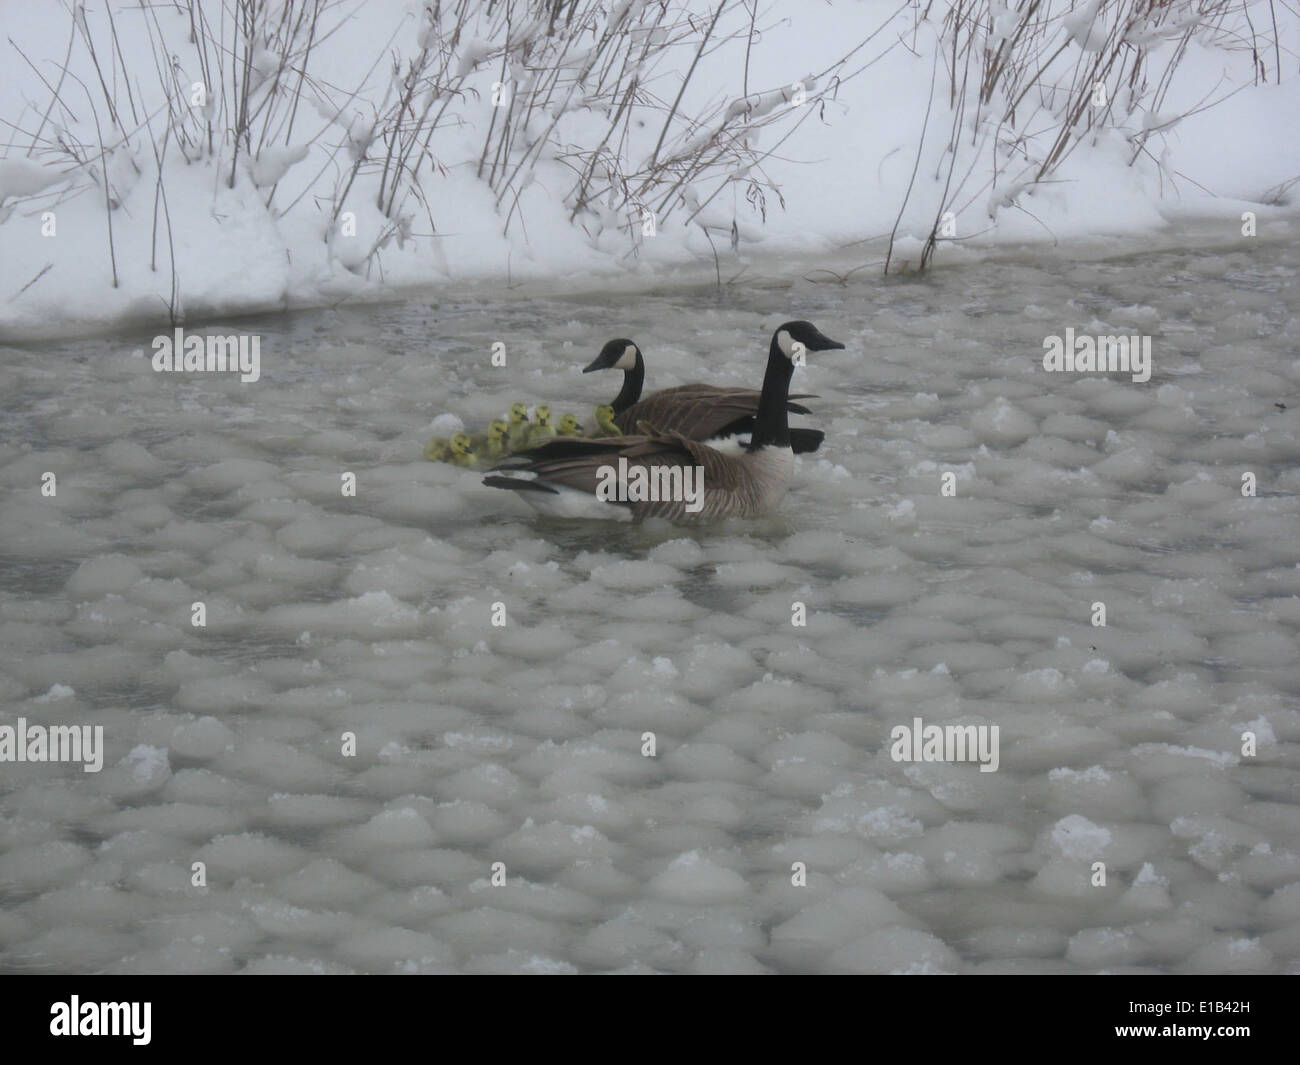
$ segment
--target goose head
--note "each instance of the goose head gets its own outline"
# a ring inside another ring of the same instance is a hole
[[[612,404],[616,415],[631,407],[640,399],[645,377],[645,365],[642,353],[638,346],[629,339],[619,338],[608,342],[594,361],[582,371],[588,373],[603,369],[619,369],[623,371],[623,384]]]
[[[802,353],[838,349],[844,349],[845,345],[827,337],[810,322],[803,320],[793,320],[785,323],[777,328],[773,335],[772,348],[794,364]]]
[[[629,339],[621,338],[609,341],[602,349],[597,358],[582,371],[584,374],[603,369],[620,369],[628,372],[636,369],[638,363],[643,363],[642,354],[637,345]]]
[[[806,352],[843,349],[844,345],[825,336],[814,325],[804,320],[793,320],[780,325],[772,335],[765,374],[748,450],[756,451],[770,445],[785,449],[791,446],[787,411],[789,386],[796,365],[804,365]]]

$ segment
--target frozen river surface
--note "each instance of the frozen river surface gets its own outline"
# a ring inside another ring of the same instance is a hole
[[[1263,242],[1226,250],[1157,251],[1085,261],[1027,258],[950,267],[924,280],[855,279],[629,297],[407,303],[211,325],[261,335],[260,380],[151,371],[150,334],[0,349],[0,726],[102,725],[103,771],[46,762],[0,762],[0,969],[47,972],[1300,972],[1300,361],[1300,248]],[[788,317],[807,317],[848,349],[816,354],[794,380],[828,435],[821,453],[802,457],[781,510],[765,519],[694,528],[548,522],[469,472],[420,458],[435,414],[453,410],[476,430],[517,400],[583,413],[614,396],[617,374],[579,374],[608,338],[630,335],[647,353],[650,389],[696,380],[758,387],[770,329]],[[1152,378],[1043,370],[1044,338],[1065,332],[1151,336]],[[915,721],[997,727],[999,764],[893,759],[891,730]]]

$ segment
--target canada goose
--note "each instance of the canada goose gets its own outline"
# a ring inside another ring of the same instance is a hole
[[[776,507],[787,490],[794,464],[788,420],[788,390],[797,344],[808,352],[844,348],[805,321],[790,321],[775,330],[769,348],[767,366],[747,448],[734,453],[720,450],[673,430],[664,430],[643,419],[635,435],[616,438],[555,440],[497,465],[483,484],[514,490],[535,509],[553,516],[637,520],[653,516],[677,521],[754,516]]]
[[[531,427],[527,415],[527,405],[521,402],[517,402],[512,404],[509,410],[508,433],[506,443],[507,448],[512,452],[517,451],[527,446],[527,442]]]
[[[430,461],[445,461],[449,454],[449,442],[447,438],[435,437],[429,441],[423,452],[424,458]]]
[[[525,447],[530,450],[556,437],[558,431],[551,423],[551,407],[547,404],[537,404],[534,409],[534,415],[535,421],[530,430]]]
[[[449,455],[447,461],[459,466],[472,469],[478,465],[478,460],[472,450],[472,442],[469,434],[462,432],[456,432],[450,439]]]
[[[594,417],[597,431],[593,435],[600,437],[614,437],[621,436],[622,432],[615,420],[615,412],[613,406],[609,404],[597,406],[594,410]]]
[[[506,447],[506,438],[508,431],[508,423],[503,419],[495,419],[490,424],[486,433],[471,434],[471,446],[474,453],[477,457],[494,460],[505,457],[510,453]]]
[[[581,427],[581,421],[575,414],[569,413],[562,415],[557,424],[556,429],[557,435],[565,437],[574,436],[580,436],[584,435]]]
[[[640,400],[645,373],[644,357],[638,346],[629,339],[621,338],[607,343],[594,361],[583,370],[583,374],[603,369],[622,369],[624,373],[623,387],[611,405],[621,433],[634,433],[639,422],[646,421],[659,429],[677,431],[691,439],[709,442],[713,447],[726,440],[738,448],[742,442],[738,438],[752,432],[760,395],[757,390],[693,384],[662,390]],[[816,452],[825,437],[823,431],[799,427],[789,430],[794,453]],[[809,414],[809,409],[787,398],[787,410],[792,413]],[[813,398],[801,395],[793,398]]]

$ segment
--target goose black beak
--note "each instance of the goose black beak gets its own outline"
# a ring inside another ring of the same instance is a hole
[[[846,348],[844,344],[833,340],[818,332],[815,338],[815,346],[812,350],[842,350]]]
[[[607,368],[607,364],[603,360],[603,356],[598,356],[593,362],[582,370],[584,374]]]

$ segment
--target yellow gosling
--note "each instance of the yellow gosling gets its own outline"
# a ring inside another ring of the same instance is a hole
[[[469,434],[459,432],[450,437],[450,455],[448,461],[458,466],[468,468],[475,468],[478,464],[477,458],[472,451],[472,443]]]
[[[531,428],[527,415],[527,406],[523,403],[517,402],[512,404],[509,411],[508,432],[506,442],[507,449],[512,453],[526,448]]]
[[[615,422],[615,417],[612,405],[606,404],[595,407],[594,413],[595,420],[601,437],[620,436],[624,434]]]
[[[534,411],[535,422],[531,428],[527,448],[532,449],[554,438],[557,434],[555,426],[551,424],[551,407],[547,404],[537,404]]]

